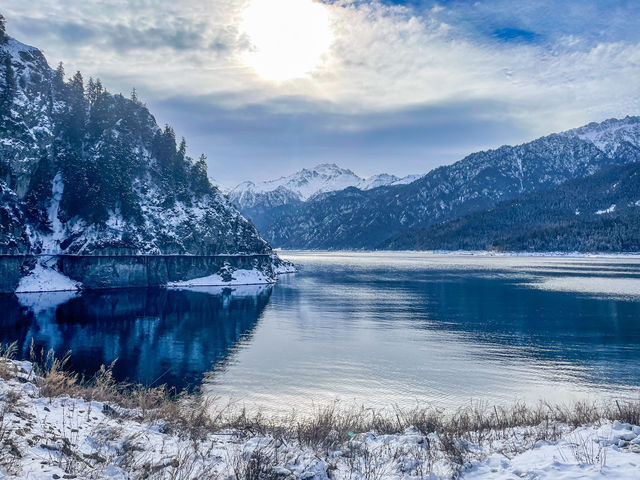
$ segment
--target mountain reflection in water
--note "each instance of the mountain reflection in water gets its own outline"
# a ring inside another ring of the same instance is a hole
[[[59,357],[71,350],[69,366],[72,370],[91,376],[103,364],[108,365],[115,360],[114,375],[117,380],[125,380],[149,386],[164,384],[179,388],[198,386],[204,373],[215,368],[224,368],[224,363],[242,340],[250,336],[271,296],[272,286],[245,286],[233,288],[212,287],[192,290],[148,289],[135,289],[86,292],[81,294],[59,292],[0,297],[0,342],[7,344],[16,341],[20,358],[27,358],[32,340],[37,351],[53,349]]]

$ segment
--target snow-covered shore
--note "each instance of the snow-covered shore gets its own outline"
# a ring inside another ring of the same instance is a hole
[[[229,277],[225,278],[219,274],[215,274],[207,276],[184,281],[170,282],[166,285],[169,287],[193,287],[216,286],[256,285],[276,283],[274,278],[257,269],[247,270],[243,269],[239,269],[229,273]]]
[[[624,480],[638,478],[640,459],[640,427],[606,420],[576,428],[561,424],[546,424],[480,431],[465,438],[457,438],[409,427],[395,434],[353,431],[343,440],[336,431],[324,432],[325,440],[321,445],[303,434],[278,433],[278,428],[265,429],[247,420],[246,426],[216,430],[182,430],[171,424],[170,419],[152,415],[137,408],[126,409],[112,403],[65,397],[49,398],[43,395],[42,381],[32,375],[30,362],[2,361],[0,385],[0,477],[13,479],[90,478],[116,479],[165,478],[233,479],[238,478],[327,479],[372,479],[449,478],[459,473],[462,478],[483,479],[535,478],[540,479],[593,479],[605,477]],[[302,422],[298,430],[314,431]]]
[[[277,275],[292,273],[297,271],[295,266],[290,262],[277,259],[273,264],[271,271],[264,271],[258,268],[250,269],[239,269],[227,268],[215,274],[183,281],[169,282],[166,286],[175,288],[216,286],[266,285],[276,283]],[[71,279],[59,271],[56,264],[55,256],[40,257],[33,268],[28,274],[21,278],[15,293],[76,292],[83,289],[82,283]]]

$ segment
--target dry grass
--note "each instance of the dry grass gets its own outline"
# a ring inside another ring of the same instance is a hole
[[[57,358],[53,352],[35,351],[31,348],[31,359],[34,365],[32,381],[38,386],[42,396],[51,398],[66,396],[102,402],[106,413],[146,421],[162,421],[164,430],[190,442],[191,448],[181,453],[181,458],[165,465],[139,464],[134,467],[146,478],[163,478],[167,472],[174,471],[170,478],[188,478],[197,473],[200,478],[207,478],[207,472],[198,472],[198,458],[205,454],[207,437],[224,429],[233,429],[241,437],[266,436],[273,438],[273,445],[228,460],[236,478],[275,478],[274,468],[278,463],[278,445],[287,444],[310,449],[320,458],[326,459],[331,470],[330,451],[341,450],[356,478],[376,479],[385,477],[385,470],[380,466],[379,455],[409,462],[408,471],[416,475],[426,474],[434,463],[444,458],[451,466],[454,477],[476,458],[469,444],[488,445],[510,457],[531,447],[540,440],[555,441],[570,427],[600,423],[605,419],[640,425],[640,401],[582,402],[564,405],[541,403],[533,406],[519,403],[506,407],[491,406],[479,403],[448,413],[431,406],[422,406],[411,409],[376,410],[364,408],[344,408],[338,403],[319,408],[304,417],[293,415],[277,419],[219,403],[202,395],[172,392],[164,386],[151,388],[117,382],[113,376],[113,364],[103,367],[92,377],[87,379],[67,370],[69,355]],[[377,435],[402,433],[411,426],[426,436],[424,443],[393,452],[372,451],[358,438],[361,433],[374,431]],[[607,452],[590,450],[592,443],[577,437],[569,454],[578,461],[604,464]],[[0,459],[10,457],[12,447],[2,424],[3,412],[11,407],[14,400],[5,394],[3,410],[0,414]],[[7,379],[12,376],[11,358],[16,354],[15,344],[0,349],[0,378]],[[70,463],[64,468],[74,472],[83,463],[74,456],[65,455]],[[63,445],[74,445],[71,432]]]
[[[564,405],[541,402],[534,406],[523,403],[516,403],[510,406],[492,406],[476,402],[451,414],[431,406],[421,406],[408,410],[397,408],[390,410],[378,410],[367,408],[344,408],[337,403],[318,408],[309,415],[298,419],[295,414],[277,419],[235,408],[232,404],[218,404],[215,399],[185,392],[176,393],[163,386],[153,388],[117,382],[113,377],[114,364],[103,366],[92,378],[86,379],[66,370],[70,354],[57,358],[53,352],[35,352],[32,347],[31,354],[36,381],[43,396],[52,398],[66,395],[105,403],[133,411],[138,417],[148,420],[165,420],[169,429],[182,432],[192,438],[200,438],[208,433],[230,428],[251,436],[268,434],[280,438],[295,439],[299,444],[319,449],[327,449],[349,440],[356,433],[372,431],[382,435],[401,432],[410,427],[414,427],[424,434],[431,433],[477,442],[482,441],[487,432],[502,432],[518,427],[539,427],[543,440],[555,439],[558,434],[553,425],[562,424],[574,427],[596,423],[604,419],[615,420],[636,425],[640,424],[640,401],[617,401],[607,404],[600,402],[578,402]],[[0,375],[8,368],[8,361],[15,353],[15,344],[0,349]]]

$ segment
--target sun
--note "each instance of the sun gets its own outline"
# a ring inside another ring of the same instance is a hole
[[[254,70],[262,79],[279,82],[307,76],[320,67],[325,60],[332,42],[332,29],[327,6],[314,0],[251,0],[242,15],[240,26],[240,33],[246,35],[251,47],[242,55],[243,63]]]

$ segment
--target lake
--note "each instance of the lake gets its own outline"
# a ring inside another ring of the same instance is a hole
[[[282,276],[277,285],[222,288],[110,290],[105,292],[24,294],[0,297],[0,342],[18,342],[19,357],[28,357],[32,340],[36,350],[72,351],[70,367],[87,375],[115,360],[115,377],[149,385],[201,388],[205,394],[274,412],[302,410],[340,400],[342,404],[409,408],[426,402],[451,409],[477,401],[510,405],[514,400],[566,402],[578,399],[640,398],[640,257],[529,257],[411,253],[282,252],[283,257],[299,265],[299,273]]]

